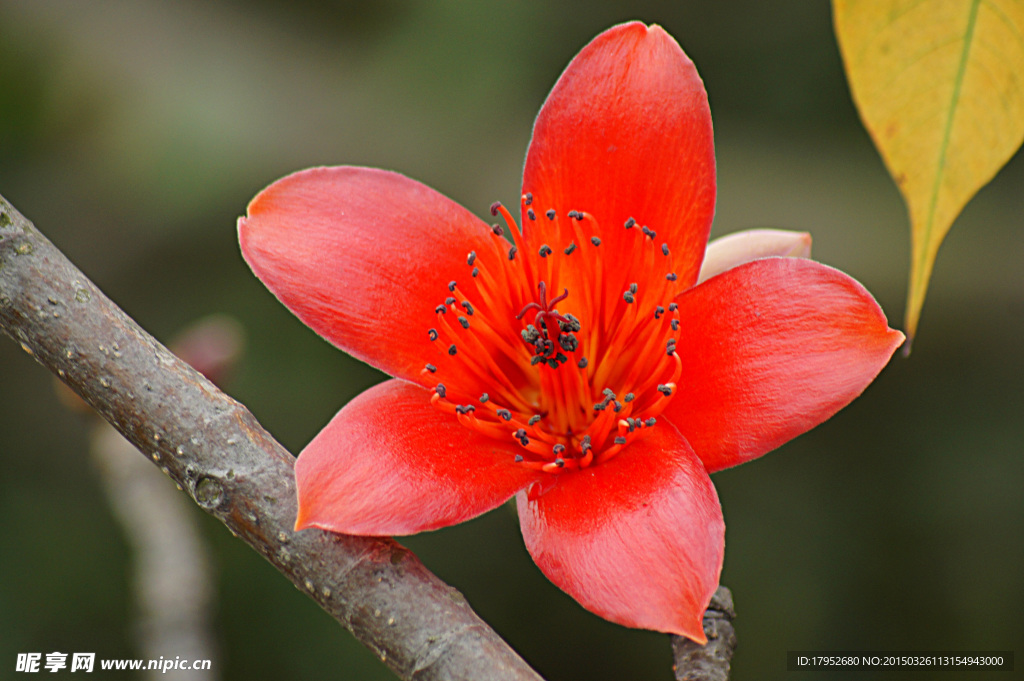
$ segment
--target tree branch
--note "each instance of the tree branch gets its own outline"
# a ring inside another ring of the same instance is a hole
[[[352,633],[404,680],[543,681],[506,643],[474,613],[460,593],[431,574],[413,554],[392,539],[338,535],[316,530],[293,532],[296,502],[292,455],[271,437],[245,407],[224,393],[144,331],[106,296],[24,217],[0,195],[0,328],[71,388],[205,509],[264,557]],[[731,593],[720,586],[703,618],[708,646],[672,636],[677,681],[726,681],[735,644]]]
[[[737,642],[732,620],[736,617],[730,590],[723,586],[719,586],[711,601],[703,619],[703,628],[708,640],[707,645],[701,646],[688,639],[677,636],[671,636],[675,664],[674,668],[676,681],[728,681],[731,661]]]
[[[75,391],[206,510],[256,550],[342,624],[403,679],[537,680],[541,679],[472,610],[461,595],[429,572],[411,552],[390,539],[343,536],[315,530],[293,533],[296,503],[292,456],[265,431],[245,407],[223,393],[145,332],[78,270],[32,224],[0,196],[0,328]]]

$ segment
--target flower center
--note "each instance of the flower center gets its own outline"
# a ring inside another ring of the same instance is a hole
[[[436,305],[437,324],[426,332],[439,351],[438,360],[422,370],[438,380],[432,402],[437,408],[455,414],[461,424],[496,438],[513,438],[523,448],[515,460],[524,466],[555,473],[587,467],[610,459],[647,428],[652,428],[674,392],[682,366],[675,349],[679,323],[675,296],[680,293],[667,244],[655,244],[656,232],[630,218],[616,232],[604,232],[591,214],[573,209],[562,215],[549,208],[538,221],[530,193],[523,196],[524,228],[520,229],[507,209],[498,202],[490,209],[503,217],[512,238],[506,242],[503,228],[495,223],[490,250],[467,254],[468,279],[462,284],[449,281],[443,303]]]

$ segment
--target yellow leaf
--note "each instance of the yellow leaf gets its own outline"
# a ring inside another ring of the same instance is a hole
[[[905,323],[908,336],[913,339],[939,244],[965,205],[998,171],[1024,142],[1024,0],[833,0],[835,27],[853,97],[862,119],[908,206],[912,238],[911,269]]]

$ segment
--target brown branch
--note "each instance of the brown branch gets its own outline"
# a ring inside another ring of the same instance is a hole
[[[728,588],[721,585],[713,596],[703,619],[703,628],[708,640],[706,646],[701,646],[688,639],[677,636],[671,636],[675,664],[674,668],[676,681],[728,681],[731,661],[737,642],[734,628],[732,624],[735,614],[731,592]]]
[[[402,678],[428,680],[541,681],[539,676],[473,612],[461,594],[431,574],[413,554],[392,539],[345,536],[313,530],[296,533],[291,529],[296,513],[293,458],[242,405],[225,394],[145,332],[107,297],[25,218],[0,195],[0,328],[71,388],[205,509],[261,554],[351,632]],[[677,680],[725,681],[735,643],[731,594],[720,586],[704,618],[707,647],[673,635]]]
[[[0,196],[0,328],[75,391],[206,510],[255,549],[357,637],[402,678],[515,680],[540,679],[469,607],[463,596],[430,573],[411,552],[390,539],[343,536],[312,530],[296,533],[291,530],[296,511],[292,456],[265,431],[245,407],[223,393],[150,336],[116,306],[17,211]]]

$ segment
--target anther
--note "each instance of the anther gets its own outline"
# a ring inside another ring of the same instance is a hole
[[[511,421],[511,412],[506,409],[498,409],[496,412],[499,417],[506,421]]]
[[[524,461],[524,457],[521,455],[517,454],[513,460],[517,463],[521,463]]]
[[[564,444],[558,443],[553,446],[552,451],[556,456],[560,456],[566,449]]]
[[[532,193],[528,192],[524,195],[523,199],[526,206],[531,206],[533,201],[533,197]]]
[[[508,257],[509,261],[514,260],[517,250],[517,247],[515,245],[511,246],[508,252]]]
[[[540,257],[543,258],[552,253],[552,249],[546,244],[545,244],[540,247],[539,252]]]
[[[638,285],[637,283],[634,283],[630,284],[629,289],[630,293],[635,294],[637,293],[638,289]]]
[[[451,344],[448,349],[448,355],[453,356],[457,354],[457,349],[455,344]]]
[[[468,319],[465,318],[467,317],[459,316],[458,321],[460,324],[464,329],[468,329],[470,326]]]
[[[450,296],[445,299],[445,305],[447,306],[454,305],[456,301],[456,297]]]
[[[659,305],[658,305],[655,310],[654,317],[657,321],[658,318],[659,320],[661,315],[665,313],[665,308]]]
[[[476,259],[477,255],[475,251],[471,251],[468,255],[467,260],[467,265],[472,266],[473,266]]]
[[[666,396],[672,396],[672,388],[667,385],[659,384],[657,387],[658,392],[659,392]]]
[[[644,421],[644,425],[647,427],[652,427],[657,423],[656,418],[652,417],[651,417]]]
[[[447,308],[444,304],[440,304],[442,305],[438,305],[435,309],[435,312],[439,314],[446,314],[447,310]]]
[[[453,280],[448,283],[448,290],[453,293],[457,285],[455,280]]]
[[[431,341],[436,341],[438,338],[438,333],[436,329],[432,328],[428,330],[428,336]]]
[[[532,426],[534,425],[541,420],[541,416],[539,415],[535,415],[530,417],[528,421],[528,425]]]
[[[623,298],[627,304],[631,304],[634,302],[634,298],[633,294],[628,291],[623,293]]]
[[[630,392],[631,393],[627,393],[624,397],[624,401],[628,403],[634,401],[635,397],[634,393]]]
[[[485,403],[489,401],[489,394],[485,392],[486,393],[483,393],[479,399],[480,403]]]
[[[615,438],[614,438],[613,442],[617,445],[622,445],[626,444],[626,438],[623,436],[619,436]]]
[[[573,241],[568,247],[564,249],[564,253],[565,255],[569,255],[573,253],[577,246]]]
[[[656,235],[655,231],[648,228],[645,225],[642,229],[643,233],[647,236],[653,241]]]
[[[527,210],[527,216],[531,221],[535,221],[536,219],[536,215],[533,209],[531,208]]]
[[[624,225],[625,229],[629,230],[633,228],[636,224],[636,220],[632,217],[631,217],[626,220],[626,221]]]
[[[669,273],[665,276],[668,281],[676,281],[678,278],[676,274],[674,273]]]
[[[668,310],[671,312],[675,312],[678,308],[678,304],[674,302],[673,302],[669,304]]]
[[[592,244],[596,247],[601,245],[601,241],[598,237],[594,236],[590,238],[590,240]]]
[[[475,411],[475,407],[472,405],[456,405],[456,412],[460,414],[467,414]]]
[[[435,365],[429,363],[425,365],[425,369],[429,372],[431,373],[435,373],[437,369]]]
[[[578,368],[583,369],[587,367],[588,363],[587,359],[588,358],[584,357],[579,360],[577,364]]]
[[[465,310],[468,316],[473,316],[474,310],[470,302],[468,301],[462,301],[461,305]]]
[[[504,231],[501,225],[495,222],[491,227],[493,233],[498,236],[503,236]]]
[[[663,243],[661,247],[661,250],[664,256],[668,256],[670,252],[667,244]]]
[[[578,213],[574,210],[570,210],[567,215],[568,215],[568,217],[573,219],[577,218]]]
[[[497,201],[492,204],[490,208],[490,212],[492,216],[497,216],[499,209],[502,205],[500,201]]]
[[[435,387],[435,391],[438,396],[443,399],[446,397],[446,387],[441,382]]]
[[[479,273],[479,269],[478,267],[474,267],[470,275],[474,278],[478,277]]]
[[[680,323],[678,319],[672,319],[670,323],[673,331],[677,331],[679,328]]]
[[[545,214],[548,219],[553,221],[555,218],[557,214],[555,210],[553,209],[549,209]]]

